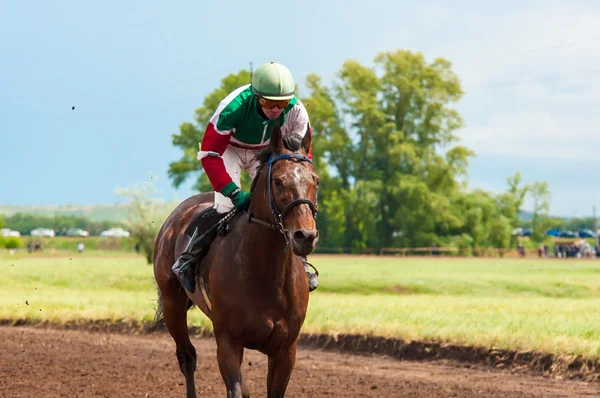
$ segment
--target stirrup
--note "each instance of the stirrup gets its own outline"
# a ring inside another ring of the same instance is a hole
[[[301,257],[299,256],[304,265],[307,275],[309,288],[309,292],[311,292],[315,290],[319,285],[318,279],[319,273],[315,266],[307,261],[305,257]],[[314,273],[309,272],[308,267],[309,265],[316,272]]]
[[[195,292],[196,283],[195,279],[196,275],[196,268],[193,264],[189,262],[185,262],[180,266],[174,272],[178,280],[186,290],[190,291],[191,294]]]
[[[195,280],[198,257],[198,253],[194,253],[194,246],[196,245],[198,237],[198,228],[196,227],[192,235],[189,239],[187,246],[171,268],[172,271],[175,275],[182,286],[192,293],[194,293],[196,284]]]
[[[311,267],[315,272],[313,273],[317,276],[319,276],[319,272],[318,271],[314,265],[305,260],[302,260],[304,264],[305,264]],[[308,273],[308,270],[307,271]]]

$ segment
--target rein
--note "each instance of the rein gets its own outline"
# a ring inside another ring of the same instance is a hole
[[[271,170],[274,163],[280,160],[285,160],[290,159],[312,163],[312,161],[308,157],[296,154],[285,154],[274,156],[272,153],[267,163],[265,187],[265,195],[269,195],[269,203],[272,214],[275,220],[275,223],[264,221],[256,218],[253,214],[248,211],[246,211],[249,223],[256,223],[272,230],[277,231],[283,234],[286,240],[286,245],[289,245],[289,236],[288,231],[283,224],[283,220],[286,214],[295,206],[304,204],[308,205],[315,219],[317,218],[318,205],[306,198],[297,199],[286,205],[282,211],[279,211],[275,203],[272,190],[272,175]]]

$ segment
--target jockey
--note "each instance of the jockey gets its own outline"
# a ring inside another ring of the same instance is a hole
[[[253,74],[251,83],[238,88],[222,100],[208,124],[198,153],[198,157],[214,189],[214,205],[201,213],[197,218],[212,218],[217,220],[235,207],[244,209],[248,204],[251,194],[241,189],[241,169],[247,170],[251,178],[255,177],[259,163],[255,158],[259,151],[268,146],[272,129],[279,123],[283,137],[296,136],[300,141],[306,133],[311,134],[309,118],[305,107],[295,95],[295,82],[289,70],[283,65],[273,62],[269,62],[259,67]],[[192,293],[195,289],[195,266],[199,254],[208,247],[195,247],[189,227],[185,234],[189,239],[187,247],[172,268],[180,282]],[[306,259],[301,257],[307,273],[310,292],[318,287],[318,276],[309,271]],[[312,148],[307,156],[312,160]]]

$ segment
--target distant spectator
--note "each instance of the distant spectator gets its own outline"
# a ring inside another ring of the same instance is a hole
[[[521,242],[519,242],[518,245],[517,250],[521,257],[525,257],[525,249]]]
[[[77,250],[80,254],[81,253],[84,251],[84,244],[83,242],[79,242],[77,246]]]
[[[136,253],[140,253],[140,244],[141,243],[137,242],[136,241],[135,248]]]
[[[42,247],[41,249],[41,243],[38,241],[36,241],[35,245],[35,249],[33,250],[37,251],[41,251]]]

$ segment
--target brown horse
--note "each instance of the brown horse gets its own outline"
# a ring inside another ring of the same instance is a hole
[[[252,198],[248,213],[239,215],[229,220],[229,233],[216,238],[202,261],[196,289],[193,294],[184,289],[171,271],[171,267],[184,249],[185,239],[180,238],[196,214],[212,204],[213,193],[206,193],[193,196],[180,204],[166,220],[159,233],[155,243],[154,271],[159,291],[158,320],[161,310],[169,332],[176,343],[176,354],[180,368],[185,377],[187,397],[196,397],[194,378],[196,363],[196,351],[189,338],[187,323],[187,309],[195,303],[211,320],[217,345],[218,365],[227,390],[227,397],[249,397],[249,391],[243,381],[241,370],[244,348],[259,350],[268,356],[267,397],[284,397],[296,358],[296,341],[305,318],[309,296],[307,276],[298,255],[305,256],[313,251],[318,239],[315,221],[318,179],[310,160],[306,157],[311,144],[311,136],[308,132],[302,142],[292,143],[283,140],[279,128],[274,128],[268,150],[261,154],[261,165],[252,185]]]

